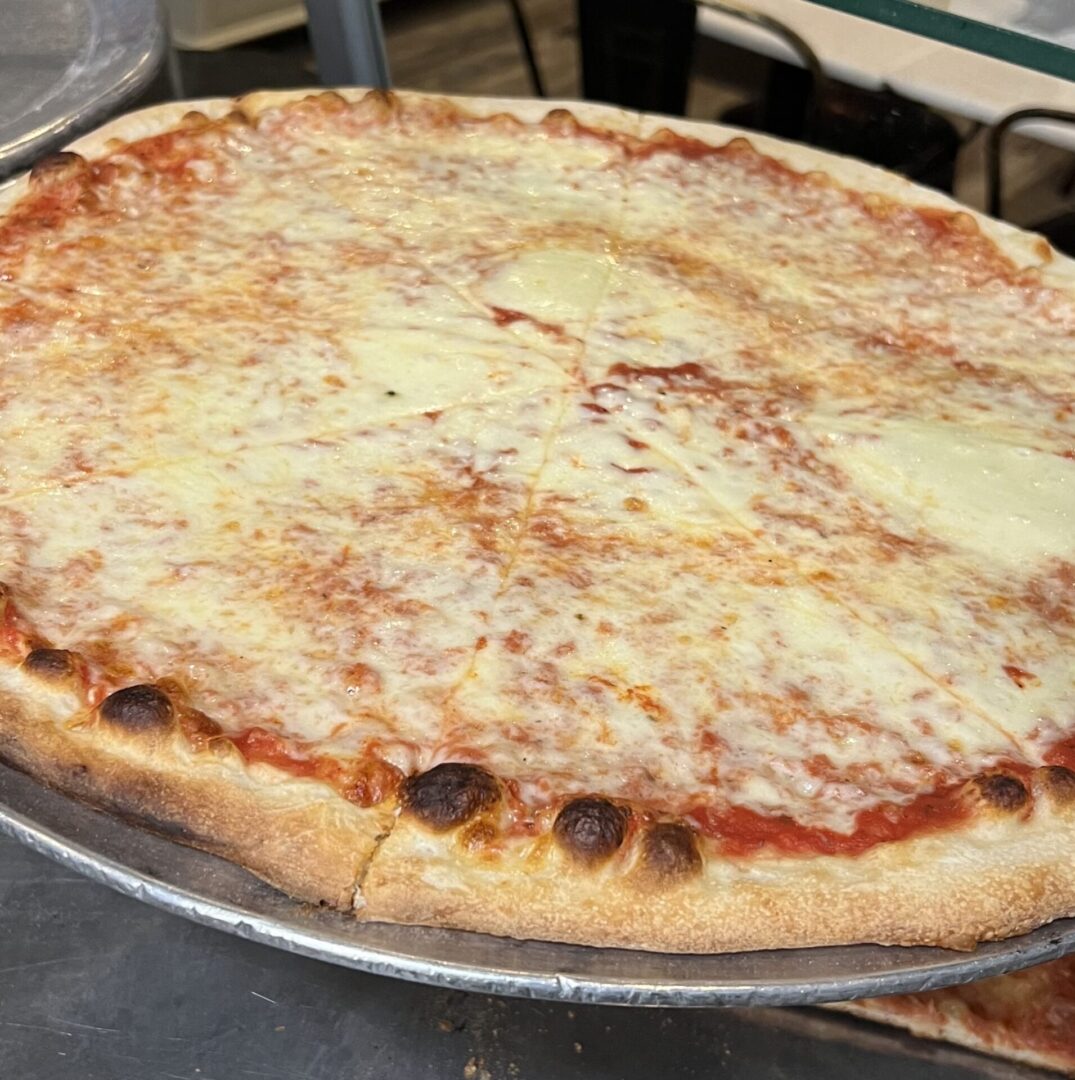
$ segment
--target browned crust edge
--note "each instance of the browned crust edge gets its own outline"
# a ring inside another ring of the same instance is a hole
[[[179,731],[155,738],[113,732],[89,719],[84,705],[74,693],[39,684],[32,689],[20,671],[6,671],[0,679],[0,758],[44,783],[168,838],[234,861],[287,894],[312,903],[350,909],[356,883],[393,818],[390,809],[360,808],[341,798],[333,789],[313,780],[293,779],[267,766],[248,767],[233,748],[193,750]]]
[[[393,90],[392,97],[410,110],[437,114],[447,105],[478,118],[507,113],[525,123],[536,123],[552,110],[567,110],[582,124],[623,132],[645,140],[664,129],[717,146],[736,138],[746,138],[758,151],[803,172],[825,172],[843,186],[860,191],[877,193],[910,205],[955,211],[975,220],[982,229],[1019,267],[1036,267],[1045,283],[1068,288],[1075,280],[1075,260],[1052,250],[1041,237],[990,217],[894,173],[855,159],[739,128],[621,109],[614,106],[564,99],[495,98],[431,94],[406,90]],[[363,87],[309,87],[278,91],[254,91],[235,98],[212,98],[166,103],[123,115],[71,143],[67,148],[88,159],[97,158],[121,146],[180,126],[191,111],[215,120],[236,112],[255,125],[262,113],[326,94],[334,94],[353,105],[371,91]],[[6,212],[28,192],[28,172],[0,186],[0,213]]]
[[[990,1055],[1060,1072],[1075,1077],[1075,1059],[1071,1055],[1018,1045],[1005,1039],[1013,1038],[1000,1021],[995,1023],[996,1039],[991,1043],[983,1039],[965,1022],[964,1011],[967,1007],[958,1000],[958,988],[948,992],[944,1011],[926,1004],[916,1005],[917,994],[898,998],[903,1007],[894,1007],[886,997],[830,1004],[822,1007],[852,1015],[859,1018],[905,1029],[917,1037],[948,1042]]]
[[[643,862],[644,845],[634,843],[599,868],[579,867],[548,836],[484,849],[470,842],[467,831],[435,834],[404,814],[377,852],[362,884],[365,919],[460,928],[500,935],[682,953],[706,953],[858,943],[934,945],[966,949],[981,941],[1017,935],[1054,919],[1075,914],[1075,821],[1070,808],[1042,799],[1030,817],[982,811],[960,828],[883,845],[857,856],[794,857],[757,855],[740,861],[708,853],[697,873],[672,879],[653,875]]]
[[[344,908],[356,903],[363,918],[594,945],[699,953],[851,943],[930,944],[968,948],[978,941],[1024,932],[1053,918],[1075,913],[1075,861],[1068,856],[1075,838],[1075,804],[1040,783],[1029,815],[981,807],[964,827],[878,847],[860,856],[811,858],[758,856],[736,861],[708,851],[690,874],[655,873],[641,832],[600,865],[582,863],[549,831],[535,838],[505,840],[496,826],[496,807],[478,813],[488,827],[478,830],[471,820],[436,831],[410,811],[397,818],[394,805],[360,809],[317,781],[291,778],[268,766],[248,766],[229,744],[194,750],[181,732],[117,732],[86,707],[78,689],[7,668],[0,673],[0,757],[61,790],[182,843],[225,857],[299,899]]]

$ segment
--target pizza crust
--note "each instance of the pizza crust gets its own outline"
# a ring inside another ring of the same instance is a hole
[[[234,861],[288,894],[311,903],[347,909],[352,905],[355,884],[393,817],[385,807],[362,809],[342,799],[332,788],[314,781],[293,779],[267,766],[247,767],[232,748],[193,750],[179,733],[161,739],[144,733],[118,734],[93,721],[80,695],[65,688],[48,686],[18,670],[0,670],[0,758],[58,789],[172,839]]]
[[[935,945],[966,950],[979,942],[1023,933],[1051,919],[1075,914],[1075,862],[1055,855],[1075,844],[1075,808],[1039,801],[1030,819],[983,810],[963,828],[882,845],[855,857],[762,857],[740,860],[704,855],[702,872],[677,881],[643,873],[636,844],[598,869],[582,866],[557,849],[550,836],[485,853],[468,845],[466,830],[438,835],[410,817],[402,816],[376,854],[362,885],[364,919],[455,927],[501,935],[684,953],[707,953],[859,943]]]
[[[357,808],[321,782],[289,777],[268,766],[247,766],[234,750],[192,750],[182,737],[115,733],[92,721],[80,694],[44,685],[17,669],[0,672],[0,757],[48,784],[179,842],[225,857],[300,900],[357,911],[366,920],[448,927],[508,936],[683,953],[707,953],[867,942],[972,948],[976,942],[1019,934],[1052,919],[1075,915],[1075,864],[1054,854],[1075,844],[1075,806],[1040,793],[1030,818],[983,808],[964,828],[883,845],[857,857],[727,859],[708,853],[699,872],[680,877],[646,872],[637,842],[598,867],[573,859],[548,832],[529,842],[489,840],[469,823],[437,833],[391,803]]]
[[[718,147],[735,138],[744,138],[758,151],[800,172],[824,172],[843,187],[866,193],[875,193],[916,207],[940,209],[971,216],[984,233],[1020,268],[1034,268],[1040,271],[1043,282],[1070,286],[1075,280],[1075,260],[1056,251],[1043,237],[982,213],[937,190],[923,186],[881,167],[814,147],[731,126],[643,114],[638,134],[644,140],[665,129]]]
[[[485,117],[505,112],[525,122],[537,122],[554,109],[566,109],[584,124],[609,128],[645,139],[664,129],[717,146],[735,138],[746,138],[757,150],[803,172],[824,171],[844,187],[883,195],[918,206],[944,209],[970,215],[1018,266],[1039,269],[1043,282],[1070,286],[1075,280],[1075,261],[1052,248],[1042,237],[977,211],[938,191],[916,183],[886,169],[828,151],[732,126],[635,112],[608,105],[569,100],[469,97],[430,94],[412,91],[393,91],[394,95],[410,106],[431,102],[450,102],[474,115]],[[258,91],[234,99],[211,98],[161,104],[120,116],[69,144],[66,149],[90,158],[107,153],[115,142],[126,143],[157,134],[179,124],[193,110],[216,120],[237,109],[252,118],[264,111],[330,91],[354,102],[370,91],[361,87],[325,89],[316,87],[296,90]],[[0,188],[0,213],[6,211],[27,192],[27,173]]]
[[[234,110],[235,100],[228,98],[209,98],[160,104],[119,116],[68,144],[64,149],[90,159],[101,157],[113,151],[118,146],[158,134],[180,125],[190,112],[199,112],[210,119],[219,119]],[[5,213],[28,193],[30,170],[0,185],[0,214]]]
[[[824,1007],[863,1019],[902,1028],[919,1038],[941,1040],[984,1053],[998,1056],[1040,1068],[1058,1071],[1070,1076],[1075,1076],[1075,1060],[1066,1055],[1019,1046],[1005,1041],[1000,1031],[996,1040],[987,1041],[976,1034],[974,1030],[963,1023],[958,1015],[946,1015],[935,1010],[924,1008],[919,1011],[891,1004],[884,998],[835,1003]]]
[[[568,110],[582,123],[637,136],[644,115],[617,107],[565,99],[502,98],[466,97],[393,90],[391,95],[406,108],[415,109],[429,104],[450,103],[474,117],[485,118],[506,114],[523,123],[538,123],[553,110]],[[270,91],[255,91],[234,100],[244,114],[254,117],[269,109],[277,108],[322,93],[333,93],[352,103],[361,101],[370,91],[367,87]],[[210,103],[214,108],[222,99],[212,99]]]

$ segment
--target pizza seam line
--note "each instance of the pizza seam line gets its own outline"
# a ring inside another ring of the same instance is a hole
[[[581,365],[585,355],[586,339],[595,322],[602,303],[606,300],[612,277],[613,267],[610,263],[602,283],[602,293],[594,303],[577,342],[575,355],[578,372],[575,376],[575,387],[570,380],[561,390],[562,396],[560,412],[545,439],[542,460],[529,487],[518,536],[501,574],[501,579],[486,619],[491,622],[496,611],[498,602],[506,590],[512,572],[528,536],[534,503],[541,489],[541,477],[548,463],[552,449],[566,421],[569,408],[581,389],[585,390],[585,381],[581,376]],[[473,671],[477,660],[479,634],[467,670],[446,693],[440,703],[442,710],[455,696]],[[627,176],[625,171],[620,203],[621,224],[626,211]],[[617,233],[617,247],[621,238]]]

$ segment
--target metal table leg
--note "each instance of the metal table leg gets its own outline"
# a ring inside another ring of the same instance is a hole
[[[1037,120],[1052,120],[1070,123],[1075,123],[1075,113],[1066,110],[1032,107],[1015,111],[998,120],[989,130],[986,143],[987,211],[990,215],[999,218],[1003,218],[1002,171],[1002,140],[1009,130],[1026,121]]]
[[[305,0],[309,23],[309,30],[320,80],[324,85],[360,85],[388,89],[390,78],[382,28],[377,0]]]

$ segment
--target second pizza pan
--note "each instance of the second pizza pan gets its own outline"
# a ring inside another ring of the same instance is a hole
[[[1021,969],[1075,951],[1075,920],[1059,921],[1022,937],[983,945],[968,954],[932,948],[857,946],[702,956],[682,956],[510,940],[459,931],[360,923],[348,917],[302,905],[273,890],[234,865],[148,833],[41,786],[22,774],[0,765],[0,830],[91,878],[168,911],[242,937],[359,970],[470,991],[573,1002],[652,1006],[799,1005],[931,989]]]

